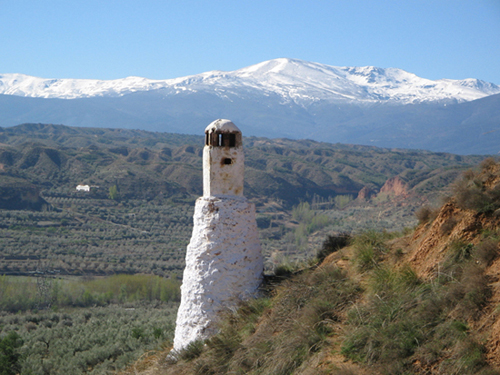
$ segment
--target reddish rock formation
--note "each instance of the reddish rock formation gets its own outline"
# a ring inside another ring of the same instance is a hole
[[[357,198],[358,200],[365,201],[369,200],[372,196],[376,195],[376,191],[371,188],[367,186],[364,186],[358,193]]]
[[[399,178],[399,176],[395,176],[387,180],[380,190],[380,193],[385,193],[392,194],[396,196],[406,196],[408,195],[408,191],[406,183]]]

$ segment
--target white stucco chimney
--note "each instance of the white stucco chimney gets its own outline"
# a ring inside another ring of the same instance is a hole
[[[203,155],[203,196],[196,201],[193,219],[194,223],[192,236],[186,252],[186,262],[181,289],[181,303],[178,311],[174,342],[174,351],[183,350],[191,341],[208,338],[217,332],[217,323],[222,311],[235,307],[239,301],[255,296],[262,280],[263,262],[255,217],[255,206],[243,196],[244,170],[244,157],[241,132],[231,121],[219,119],[211,123],[205,130],[205,145]]]
[[[211,123],[205,130],[205,145],[203,153],[203,170],[204,196],[223,196],[228,195],[243,196],[244,164],[244,157],[241,131],[229,120],[220,119]]]

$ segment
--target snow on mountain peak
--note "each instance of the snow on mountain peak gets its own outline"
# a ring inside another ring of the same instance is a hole
[[[95,96],[112,96],[119,95],[121,91],[128,90],[128,87],[134,87],[141,82],[143,87],[148,85],[149,81],[143,78],[133,77],[129,77],[117,80],[107,81],[84,79],[47,79],[29,76],[21,74],[4,74],[0,76],[0,94],[31,97],[52,98],[61,98],[68,99]]]
[[[445,79],[433,81],[396,68],[380,68],[372,66],[358,67],[339,67],[287,58],[279,58],[260,63],[231,72],[213,71],[190,76],[166,80],[152,80],[141,77],[130,77],[113,80],[67,79],[47,79],[18,74],[0,74],[0,94],[32,97],[69,99],[100,96],[121,96],[140,91],[149,91],[168,88],[175,91],[207,91],[223,96],[229,94],[241,96],[253,90],[281,96],[283,102],[292,101],[303,105],[317,100],[376,102],[380,101],[404,103],[451,100],[456,101],[470,101],[500,92],[500,86],[475,79],[455,80]]]

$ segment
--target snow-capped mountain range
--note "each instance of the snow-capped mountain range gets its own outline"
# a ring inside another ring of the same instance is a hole
[[[371,66],[361,67],[338,67],[293,59],[281,58],[264,62],[231,72],[213,71],[180,78],[164,80],[154,80],[138,77],[130,77],[113,80],[67,79],[47,79],[18,74],[0,74],[0,94],[39,98],[50,98],[69,99],[99,97],[117,97],[137,92],[162,91],[168,94],[184,92],[212,92],[222,98],[232,95],[243,97],[245,92],[257,91],[265,95],[278,95],[284,103],[293,102],[300,105],[323,100],[347,102],[393,102],[402,104],[444,101],[462,102],[474,100],[487,96],[500,93],[500,86],[475,79],[453,80],[449,79],[431,80],[419,77],[400,69],[392,68],[383,69]]]
[[[46,79],[17,74],[0,74],[0,127],[17,125],[23,123],[47,123],[86,127],[127,128],[177,133],[202,134],[206,126],[217,118],[229,118],[248,136],[306,138],[321,141],[372,145],[382,147],[414,148],[465,154],[494,154],[500,152],[500,86],[475,79],[455,80],[445,79],[429,80],[396,68],[356,67],[337,67],[311,62],[283,58],[264,62],[231,72],[214,71],[168,80],[153,80],[137,77],[130,77],[116,80]]]

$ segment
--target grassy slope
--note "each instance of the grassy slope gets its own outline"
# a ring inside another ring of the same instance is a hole
[[[455,185],[454,196],[438,210],[418,213],[422,223],[407,235],[369,232],[354,237],[351,245],[329,255],[319,267],[312,267],[298,272],[277,285],[270,287],[267,296],[244,305],[236,312],[228,313],[220,334],[204,343],[195,343],[182,353],[176,364],[165,362],[166,351],[135,365],[145,374],[364,374],[500,374],[499,343],[500,320],[497,305],[500,300],[500,260],[499,253],[500,165],[488,159],[483,163],[480,171],[467,173],[464,180]]]

